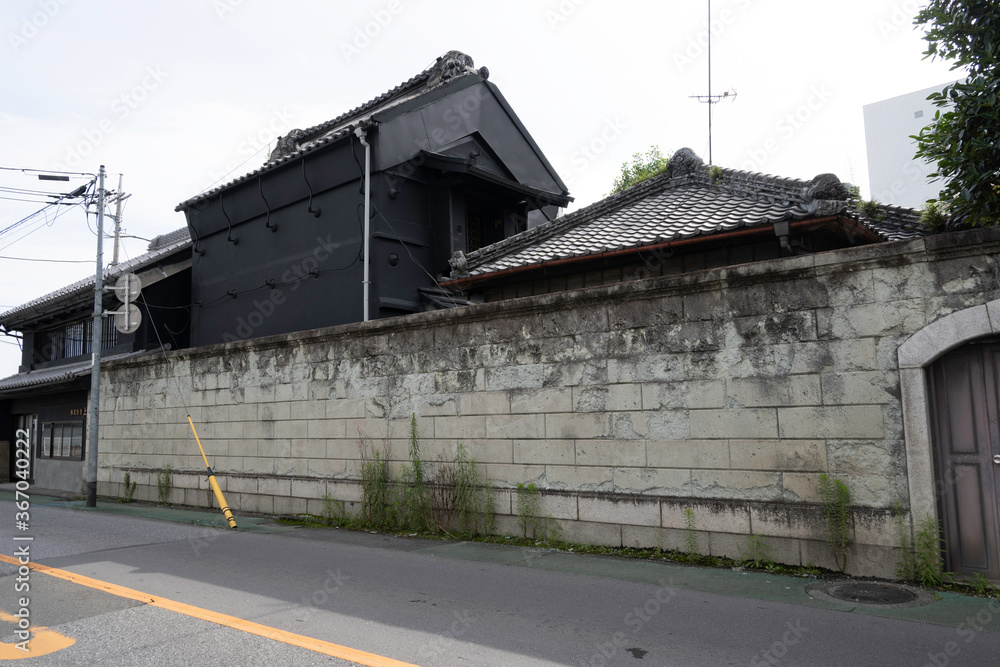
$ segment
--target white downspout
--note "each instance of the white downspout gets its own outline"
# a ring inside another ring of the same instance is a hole
[[[371,147],[366,141],[366,132],[361,126],[354,130],[360,141],[361,145],[365,147],[364,217],[364,237],[363,260],[364,265],[363,272],[363,321],[369,321],[369,301],[370,281],[369,277],[370,253],[369,243],[370,231],[370,167]]]

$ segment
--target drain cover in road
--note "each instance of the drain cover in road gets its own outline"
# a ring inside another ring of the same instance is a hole
[[[890,585],[870,582],[857,582],[840,584],[827,589],[828,594],[840,600],[868,604],[890,605],[901,604],[913,601],[916,597],[914,593],[904,588]]]
[[[805,591],[810,597],[842,604],[877,606],[917,607],[933,603],[935,599],[933,595],[921,589],[887,582],[863,581],[842,581],[819,582],[805,586]]]

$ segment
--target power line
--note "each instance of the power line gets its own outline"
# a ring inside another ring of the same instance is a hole
[[[25,173],[46,174],[60,174],[83,177],[96,177],[95,173],[62,171],[45,169],[40,169],[13,167],[6,167],[0,166],[0,170],[9,171],[16,171]]]
[[[5,249],[39,230],[44,227],[51,226],[60,216],[72,209],[68,208],[64,208],[64,209],[57,211],[50,221],[48,218],[38,221],[37,225],[18,238],[0,247],[0,251]]]
[[[30,189],[5,186],[0,186],[0,191],[4,191],[17,194],[36,195],[41,195],[53,197],[59,197],[66,195],[63,193],[58,193],[47,190]]]
[[[16,201],[27,202],[37,204],[43,204],[47,206],[64,205],[72,205],[72,203],[64,202],[48,202],[44,200],[38,199],[30,199],[10,197],[0,196],[0,199],[12,201]]]
[[[88,191],[93,182],[89,184],[85,185],[70,193],[61,195],[59,199],[46,205],[16,222],[9,225],[0,231],[0,236],[9,232],[26,223],[37,216],[46,212],[51,208],[65,203],[61,200],[71,197],[81,196],[86,197]],[[51,221],[45,220],[46,224],[51,224],[63,212],[70,209],[66,208],[56,214]],[[9,246],[3,246],[0,250]]]
[[[198,197],[215,187],[215,185],[222,181],[239,169],[245,164],[265,150],[269,150],[270,146],[266,145],[252,155],[251,155],[238,165],[220,177],[202,190],[196,197]]]
[[[18,261],[37,262],[60,263],[83,263],[88,264],[92,263],[92,260],[62,260],[52,259],[30,258],[25,258],[6,256],[0,256],[0,259]]]

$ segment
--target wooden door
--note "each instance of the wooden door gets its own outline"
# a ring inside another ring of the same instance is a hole
[[[965,344],[936,361],[931,370],[937,473],[937,491],[942,514],[946,551],[946,569],[961,574],[979,573],[991,579],[1000,579],[1000,447],[1000,430],[998,416],[998,388],[1000,377],[1000,342]]]

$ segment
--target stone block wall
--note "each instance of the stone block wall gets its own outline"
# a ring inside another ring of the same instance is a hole
[[[942,316],[1000,297],[997,235],[968,232],[902,243],[882,244],[611,285],[135,358],[108,364],[102,373],[100,494],[117,495],[124,470],[140,483],[138,498],[156,499],[156,473],[168,465],[175,471],[171,501],[194,505],[211,505],[201,459],[185,416],[190,414],[227,498],[234,510],[285,514],[320,513],[325,493],[356,509],[360,501],[359,464],[362,440],[387,450],[396,472],[406,459],[411,415],[416,415],[424,460],[451,460],[461,442],[496,486],[503,530],[517,532],[514,487],[531,481],[541,489],[541,511],[558,522],[566,539],[610,545],[679,547],[683,542],[684,508],[692,508],[702,551],[738,557],[750,534],[762,535],[776,561],[833,566],[819,509],[819,475],[825,472],[848,483],[856,506],[851,572],[891,576],[897,537],[893,506],[910,507],[897,349],[908,337]]]

